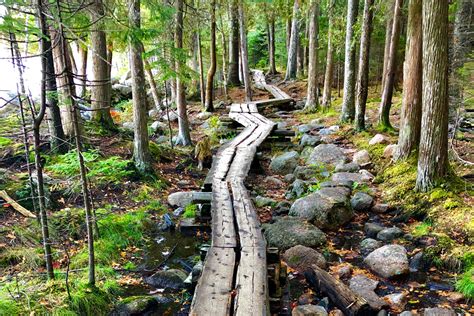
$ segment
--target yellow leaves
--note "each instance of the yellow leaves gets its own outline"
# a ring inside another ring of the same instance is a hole
[[[127,254],[125,251],[121,251],[120,254],[120,255],[122,258],[126,258]]]
[[[121,285],[139,285],[141,282],[141,280],[136,278],[134,278],[130,276],[122,276],[117,282]]]

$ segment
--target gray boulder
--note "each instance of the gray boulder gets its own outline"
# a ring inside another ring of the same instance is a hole
[[[335,168],[335,172],[358,172],[360,168],[358,164],[353,162],[349,162],[351,163],[339,163]]]
[[[171,193],[168,197],[168,202],[171,206],[178,207],[185,207],[195,201],[210,201],[211,199],[212,193],[208,192],[205,192],[188,191],[184,192],[179,192]]]
[[[384,144],[388,144],[390,141],[390,139],[384,135],[382,134],[377,134],[369,141],[369,145]]]
[[[354,194],[354,195],[351,199],[351,204],[352,208],[356,211],[366,211],[370,210],[371,207],[373,202],[373,198],[368,194],[363,192],[358,192]]]
[[[196,117],[201,120],[205,120],[209,119],[212,115],[212,113],[208,112],[200,112]]]
[[[323,164],[336,165],[342,162],[345,162],[347,158],[342,149],[337,146],[333,144],[320,144],[314,148],[311,154],[307,160],[307,164],[312,164],[319,165]]]
[[[287,183],[292,183],[296,178],[294,174],[292,173],[288,174],[284,176],[284,181]]]
[[[337,187],[333,188],[323,188],[305,197],[299,199],[294,202],[288,215],[297,217],[314,222],[315,225],[321,228],[328,229],[336,229],[343,225],[351,220],[354,214],[352,210],[349,206],[349,202],[350,190],[343,187]]]
[[[297,166],[294,171],[293,173],[297,179],[308,180],[315,177],[317,174],[317,173],[316,169],[311,167],[305,166]]]
[[[132,130],[133,132],[134,126],[133,122],[123,122],[122,125],[123,128],[128,130]]]
[[[258,207],[272,206],[276,204],[276,201],[270,198],[261,196],[259,195],[260,196],[256,196],[255,201],[255,206]]]
[[[287,217],[277,219],[274,223],[262,225],[267,242],[270,246],[279,248],[281,250],[285,250],[297,245],[301,245],[309,247],[315,247],[326,243],[326,236],[322,231],[312,224],[299,220],[301,219]]]
[[[390,278],[409,273],[409,266],[406,249],[400,245],[392,244],[390,245],[386,245],[377,249],[372,252],[364,259],[364,263],[374,272],[380,276],[386,278]]]
[[[152,123],[150,127],[154,133],[164,132],[164,131],[168,129],[168,125],[164,123],[159,121],[156,121]]]
[[[365,256],[366,255],[372,252],[376,249],[380,248],[382,246],[381,242],[371,238],[365,238],[367,239],[363,239],[360,243],[360,250],[361,254]]]
[[[168,269],[170,270],[159,271],[150,276],[145,278],[145,282],[150,285],[156,288],[161,288],[165,289],[178,290],[185,288],[185,281],[187,277],[187,273],[181,270],[177,269]]]
[[[296,179],[290,186],[285,197],[289,199],[295,198],[299,198],[300,197],[306,192],[308,185],[306,182],[300,179]]]
[[[344,187],[349,189],[352,190],[353,185],[353,181],[326,181],[320,183],[320,188],[331,187]]]
[[[353,157],[353,162],[358,164],[359,165],[365,165],[369,163],[370,163],[370,156],[368,151],[366,150],[363,150],[356,152]]]
[[[336,181],[350,181],[360,183],[368,182],[371,180],[366,177],[360,173],[341,172],[337,172],[332,175],[331,180]]]
[[[402,236],[403,236],[403,232],[400,228],[396,227],[389,227],[391,228],[386,228],[380,231],[377,235],[377,239],[384,241],[391,241]]]
[[[274,173],[284,175],[291,173],[292,173],[297,166],[298,165],[299,155],[296,151],[291,151],[278,156],[272,159],[272,160],[270,164],[270,168]]]
[[[371,238],[376,238],[378,233],[384,229],[384,227],[376,223],[365,223],[364,228],[364,230],[367,236]]]
[[[349,288],[356,293],[365,299],[372,308],[376,310],[380,310],[388,304],[376,294],[375,290],[378,284],[378,281],[370,279],[366,276],[359,274],[361,275],[356,275],[350,279],[349,284]]]
[[[435,307],[437,308],[426,308],[425,307],[423,316],[455,316],[456,314],[453,310],[445,308],[441,308]]]
[[[133,297],[128,297],[122,300],[117,306],[110,314],[110,316],[129,316],[142,315],[156,308],[159,304],[157,300],[152,296],[131,296]]]
[[[324,307],[316,305],[306,304],[308,305],[300,305],[295,307],[292,311],[292,316],[327,316],[328,314]]]
[[[300,146],[315,146],[320,143],[321,143],[321,137],[307,134],[303,134],[300,141]]]
[[[283,260],[292,268],[298,270],[301,274],[309,268],[314,264],[323,269],[325,269],[327,265],[326,260],[322,254],[311,248],[301,245],[297,245],[285,251],[283,255]]]
[[[385,213],[389,210],[389,206],[388,204],[384,204],[381,203],[373,205],[371,211],[375,213]]]

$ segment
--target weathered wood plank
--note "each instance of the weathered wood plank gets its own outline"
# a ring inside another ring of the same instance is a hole
[[[228,186],[226,181],[220,181],[216,180],[213,184],[213,192],[211,204],[212,226],[212,232],[211,245],[215,247],[221,247],[232,248],[237,246],[237,237],[235,232],[234,217],[234,213],[229,191]]]
[[[197,316],[206,316],[210,315],[214,316],[229,315],[231,306],[233,283],[233,279],[235,267],[235,251],[231,248],[225,248],[211,247],[208,251],[201,276],[196,287],[195,292],[190,311],[190,315]]]

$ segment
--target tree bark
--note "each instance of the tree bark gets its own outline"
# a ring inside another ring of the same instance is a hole
[[[390,47],[387,64],[385,77],[383,90],[382,94],[382,98],[379,110],[379,126],[390,129],[392,128],[389,117],[394,87],[396,70],[396,61],[398,45],[400,34],[400,28],[401,12],[403,4],[403,0],[396,0],[395,2],[393,20],[392,31],[392,35],[390,41]]]
[[[79,74],[80,90],[79,97],[83,100],[85,99],[87,90],[87,66],[88,48],[79,42],[77,42],[77,48],[80,61]]]
[[[312,0],[310,4],[309,19],[309,54],[308,77],[308,83],[307,96],[306,103],[304,109],[307,112],[316,112],[319,108],[319,101],[317,85],[318,85],[317,61],[318,49],[318,19],[319,11],[318,4],[316,0]]]
[[[372,28],[373,8],[374,0],[365,0],[363,18],[362,32],[360,46],[360,50],[359,65],[357,83],[356,106],[356,113],[355,128],[360,131],[365,129],[365,115],[368,92],[369,61]]]
[[[227,82],[229,86],[236,86],[240,85],[239,74],[239,27],[238,4],[238,0],[232,0],[229,7],[230,25],[229,48],[229,60],[228,65]]]
[[[387,8],[386,17],[386,25],[385,40],[384,49],[383,64],[382,81],[381,85],[383,90],[383,88],[385,84],[386,73],[390,52],[390,46],[392,35],[392,30],[394,13],[395,7],[395,0],[388,0],[386,3],[386,10]]]
[[[190,134],[189,124],[186,105],[184,85],[180,76],[183,66],[183,62],[181,58],[177,58],[176,67],[176,71],[178,75],[176,81],[176,99],[178,114],[178,135],[175,144],[178,145],[187,146],[192,145]],[[183,46],[183,31],[184,27],[183,18],[183,14],[184,0],[176,0],[176,21],[175,44],[176,49],[182,50]],[[212,106],[212,93],[211,95],[211,108]],[[215,27],[215,18],[214,20],[214,29]],[[214,38],[215,36],[215,28],[214,30]],[[214,46],[215,44],[215,37],[214,39]],[[214,57],[214,64],[215,62],[215,55]],[[212,82],[211,87],[212,89]]]
[[[151,170],[151,160],[149,150],[149,140],[147,126],[147,110],[145,86],[145,80],[142,53],[142,45],[139,39],[130,36],[128,45],[130,62],[132,85],[133,114],[134,128],[134,148],[133,157],[135,166],[140,172],[145,173]],[[140,0],[129,0],[128,6],[129,8],[129,25],[133,31],[137,31],[141,28],[140,5]]]
[[[275,19],[273,13],[270,13],[270,15],[268,25],[268,42],[269,48],[268,46],[269,52],[269,69],[267,73],[267,74],[272,75],[277,74],[275,56]]]
[[[296,79],[297,73],[297,57],[298,31],[298,26],[299,4],[299,0],[294,0],[293,15],[291,25],[291,33],[289,46],[288,51],[287,68],[286,70],[285,81],[287,80]]]
[[[247,43],[246,28],[245,17],[243,5],[243,0],[240,0],[238,8],[239,13],[240,35],[241,56],[242,70],[243,79],[245,88],[246,96],[246,101],[252,101],[252,95],[250,79],[250,75],[248,61],[248,54]]]
[[[203,69],[202,47],[200,36],[200,32],[197,33],[198,49],[199,71],[200,86],[201,104],[204,109],[205,101],[205,87]]]
[[[161,99],[152,71],[151,66],[146,57],[143,58],[144,68],[148,83],[149,83],[155,107],[158,111],[161,110]]]
[[[422,60],[422,80],[423,84],[421,133],[416,184],[416,189],[425,192],[432,188],[447,173],[448,159],[448,95],[447,91],[448,83],[448,1],[424,0],[422,9],[423,31],[422,49],[423,53]]]
[[[332,40],[333,24],[333,20],[334,0],[331,0],[328,6],[328,13],[329,17],[328,28],[328,41],[326,61],[326,67],[325,72],[323,93],[322,100],[322,107],[324,111],[328,110],[331,104],[331,88],[333,79],[334,65],[333,59],[334,51]]]
[[[303,77],[304,75],[304,49],[305,51],[304,38],[305,40],[304,34],[300,34],[298,35],[297,48],[297,77]],[[306,26],[304,22],[303,20],[303,23],[298,27],[303,30]]]
[[[115,127],[110,113],[111,97],[109,94],[109,83],[111,78],[108,76],[107,51],[107,47],[106,34],[104,30],[103,18],[105,14],[102,0],[94,0],[91,9],[92,30],[90,35],[92,47],[92,70],[94,78],[91,89],[91,97],[92,119],[107,129],[114,129]]]
[[[213,88],[214,77],[216,70],[216,19],[215,15],[216,7],[216,1],[212,0],[210,4],[211,21],[210,30],[210,66],[208,70],[207,77],[206,88],[205,111],[212,112],[214,111],[213,102]]]
[[[355,58],[356,48],[354,36],[354,27],[356,22],[358,9],[358,0],[348,0],[348,6],[346,27],[345,48],[344,79],[343,98],[341,118],[341,121],[345,122],[349,122],[353,120],[355,115]]]
[[[404,66],[403,95],[400,123],[400,129],[397,148],[393,160],[406,159],[412,152],[418,148],[420,137],[421,114],[422,106],[422,0],[409,0],[406,50]]]

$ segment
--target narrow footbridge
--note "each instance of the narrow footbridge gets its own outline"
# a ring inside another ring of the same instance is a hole
[[[212,218],[212,235],[211,246],[208,251],[201,276],[196,287],[191,307],[190,314],[203,316],[240,315],[269,315],[266,246],[266,242],[261,232],[259,219],[244,183],[259,145],[263,142],[275,127],[275,123],[258,113],[257,107],[293,101],[288,95],[275,86],[266,83],[263,72],[256,70],[253,76],[255,87],[266,90],[273,95],[275,99],[235,104],[231,105],[229,117],[244,126],[244,130],[232,140],[222,146],[217,152],[207,179],[212,188],[211,212]]]

